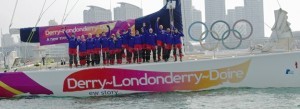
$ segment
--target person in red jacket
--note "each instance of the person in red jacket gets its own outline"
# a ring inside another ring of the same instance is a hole
[[[157,35],[154,33],[152,27],[151,29],[151,25],[149,29],[150,30],[146,30],[146,26],[144,23],[143,27],[146,37],[147,50],[146,53],[146,62],[150,62],[151,50],[153,54],[152,57],[153,55],[153,61],[156,62],[157,62],[156,57],[157,53],[156,55],[156,51],[157,41],[156,43],[157,39]]]
[[[122,56],[123,58],[127,58],[128,52],[129,54],[128,47],[128,40],[130,36],[131,32],[130,25],[129,23],[127,24],[128,28],[127,30],[122,30],[123,34],[121,35],[122,41],[122,50],[121,53],[122,51]],[[127,63],[129,63],[128,60]],[[126,55],[125,53],[126,50]]]
[[[183,54],[182,51],[182,37],[184,37],[184,33],[183,35],[182,33],[177,30],[179,29],[175,29],[175,33],[173,35],[174,39],[173,44],[174,46],[173,53],[175,60],[176,63],[177,59],[177,55],[176,51],[178,50],[179,52],[180,61],[182,61]]]
[[[67,38],[69,42],[69,51],[68,49],[69,53],[69,67],[72,68],[72,64],[74,63],[76,68],[78,66],[77,57],[77,47],[78,45],[75,33],[71,33],[73,34],[70,36],[67,34],[66,29],[67,28],[63,28],[64,33]]]
[[[86,40],[84,35],[80,36],[82,37],[78,36],[77,40],[78,39],[79,50],[79,54],[80,64],[81,66],[85,66],[85,65],[87,61],[86,58],[87,60],[87,47]]]
[[[117,31],[116,36],[116,43],[115,41],[116,46],[116,50],[117,60],[117,64],[122,64],[122,56],[123,52],[122,51],[122,47],[123,39],[120,34],[119,31]]]
[[[115,42],[116,44],[116,39],[115,34],[112,34],[110,38],[108,39],[109,49],[109,57],[110,65],[114,65],[116,57],[116,46]]]
[[[109,56],[108,58],[109,54],[109,47],[108,38],[109,40],[111,33],[110,28],[107,24],[108,30],[108,32],[107,33],[103,32],[101,38],[102,53],[103,61],[103,65],[105,65],[109,64],[108,60],[109,62]]]
[[[93,67],[94,65],[94,61],[95,63],[94,56],[94,50],[95,52],[94,47],[94,37],[93,39],[91,32],[90,34],[89,32],[88,37],[86,41],[87,45],[87,66],[90,66],[90,63]]]
[[[162,53],[164,50],[163,49],[165,44],[163,42],[165,34],[165,31],[162,29],[164,28],[163,25],[159,25],[160,16],[159,18],[158,16],[156,23],[156,28],[155,28],[157,36],[157,52],[158,56],[157,54],[158,58],[158,62],[162,61],[161,60],[161,57]]]
[[[133,53],[134,55],[134,50],[135,40],[134,42],[135,38],[133,37],[135,37],[133,33],[132,34],[130,30],[129,33],[130,31],[130,34],[128,38],[128,45],[127,50],[128,48],[127,52],[128,50],[127,57],[127,63],[130,64],[132,63]]]
[[[164,58],[165,62],[169,62],[168,61],[170,57],[170,54],[172,49],[173,41],[173,34],[171,32],[170,28],[167,28],[167,31],[165,35],[163,40],[165,45],[164,46]]]
[[[143,39],[142,35],[140,35],[138,30],[136,30],[136,36],[134,38],[134,61],[137,61],[138,64],[141,64],[142,60],[142,37]]]
[[[99,34],[98,33],[94,39],[95,50],[94,51],[95,53],[94,54],[95,64],[98,65],[100,64],[100,59],[101,61],[100,57],[101,51],[101,39]]]
[[[147,48],[146,37],[146,33],[142,27],[141,31],[142,35],[142,55],[141,53],[143,62],[144,64],[146,61],[146,54]],[[142,24],[145,25],[147,24]]]

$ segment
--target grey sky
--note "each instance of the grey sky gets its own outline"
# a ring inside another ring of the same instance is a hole
[[[152,13],[158,10],[162,7],[162,0],[142,0],[143,2],[141,4],[141,0],[84,0],[80,0],[78,4],[64,24],[75,23],[81,23],[83,18],[82,13],[84,9],[88,9],[85,7],[89,5],[94,5],[102,7],[109,9],[110,7],[110,1],[112,4],[112,8],[116,7],[118,2],[126,2],[131,3],[140,7],[142,6],[144,10],[144,15]],[[19,0],[19,2],[16,13],[15,18],[13,22],[13,27],[19,28],[28,27],[32,27],[35,23],[41,10],[42,5],[44,0]],[[289,21],[292,23],[291,28],[295,31],[300,30],[300,17],[299,13],[300,11],[299,4],[299,0],[279,0],[283,9],[288,11]],[[16,0],[0,0],[0,14],[1,18],[0,23],[0,27],[3,31],[3,33],[7,33],[14,6]],[[44,26],[48,25],[48,20],[54,19],[60,23],[63,15],[63,13],[67,0],[57,0],[57,2],[46,12],[38,26]],[[272,26],[274,22],[274,18],[273,11],[279,8],[278,4],[277,4],[276,0],[264,0],[265,23]],[[237,6],[243,6],[243,0],[226,0],[226,8],[231,9]],[[204,0],[193,0],[193,4],[196,8],[201,10],[204,18],[205,13],[204,6]],[[266,36],[269,36],[271,32],[267,26],[266,29]],[[77,0],[70,0],[69,9],[76,1]],[[47,0],[46,6],[49,6],[51,2],[55,0]]]

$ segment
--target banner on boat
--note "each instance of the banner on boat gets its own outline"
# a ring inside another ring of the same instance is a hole
[[[9,73],[5,73],[0,75],[0,98],[2,97],[6,97],[8,98],[13,97],[19,95],[26,94],[31,95],[40,95],[38,94],[50,95],[54,93],[50,90],[41,85],[36,81],[35,81],[22,72],[16,72],[11,74]]]
[[[129,28],[132,28],[130,29],[135,30],[135,20],[131,19],[132,20],[122,21],[116,21],[106,22],[92,23],[82,24],[62,25],[58,26],[42,27],[39,28],[40,45],[42,46],[45,45],[50,45],[55,44],[66,43],[68,42],[63,30],[61,29],[65,27],[66,27],[66,32],[71,35],[72,32],[76,33],[77,36],[81,35],[85,35],[86,36],[90,33],[94,35],[99,34],[101,35],[102,32],[106,32],[108,31],[107,26],[108,24],[111,28],[111,32],[115,34],[118,30],[121,32],[121,30],[126,30]],[[128,27],[128,23],[131,26],[129,27]]]
[[[111,68],[97,69],[89,69],[76,72],[68,76],[64,81],[63,92],[73,92],[93,90],[112,90],[127,91],[150,92],[157,92],[180,91],[196,91],[205,89],[220,85],[227,82],[230,83],[238,83],[242,81],[247,75],[250,62],[251,61],[247,61],[243,63],[235,66],[224,68],[201,71],[181,72],[159,72],[149,71],[131,70]]]
[[[68,71],[55,73],[46,72],[42,73],[31,73],[29,74],[21,72],[15,73],[6,73],[0,74],[0,98],[4,97],[8,98],[18,96],[38,95],[61,96],[108,96],[120,94],[128,94],[144,92],[159,92],[182,91],[198,91],[218,87],[225,83],[239,83],[247,77],[249,68],[251,61],[249,60],[232,66],[207,70],[191,71],[187,70],[183,72],[169,72],[145,70],[111,68],[93,68],[80,70],[73,72]],[[49,75],[57,78],[57,80],[53,81],[54,78],[49,78]]]

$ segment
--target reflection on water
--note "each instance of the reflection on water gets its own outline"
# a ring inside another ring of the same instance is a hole
[[[125,109],[133,109],[144,108],[157,109],[164,108],[162,109],[171,108],[206,108],[210,109],[223,108],[247,108],[256,109],[260,108],[281,109],[300,108],[300,88],[276,88],[262,89],[240,88],[223,88],[223,89],[204,91],[199,92],[179,93],[156,93],[140,94],[130,95],[115,97],[98,97],[80,98],[64,97],[60,98],[56,97],[28,97],[8,99],[4,99],[0,100],[0,109],[97,109],[101,108],[110,109],[120,108]]]

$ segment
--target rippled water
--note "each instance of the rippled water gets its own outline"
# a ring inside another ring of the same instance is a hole
[[[183,109],[229,109],[271,109],[289,109],[300,108],[300,88],[276,88],[262,89],[240,88],[232,89],[234,88],[224,88],[224,89],[205,91],[200,92],[178,93],[166,93],[144,94],[131,95],[116,97],[108,97],[86,98],[66,98],[46,97],[24,98],[4,99],[0,100],[0,109],[103,109],[114,109],[118,108],[125,109],[140,109],[138,108],[147,109],[147,108],[154,109],[178,108]]]

